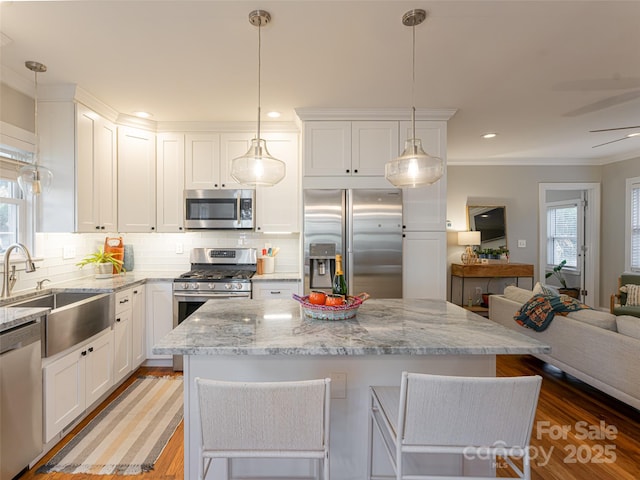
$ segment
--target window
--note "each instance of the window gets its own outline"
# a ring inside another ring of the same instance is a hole
[[[566,266],[578,270],[578,203],[563,203],[561,204],[548,204],[547,209],[547,222],[548,246],[547,250],[548,254],[547,263],[550,265],[558,265],[561,261],[566,260]]]
[[[640,177],[627,179],[626,198],[627,198],[626,219],[626,262],[626,270],[634,272],[640,272]]]
[[[32,217],[30,203],[25,200],[19,187],[17,181],[17,168],[16,164],[4,158],[0,158],[0,162],[2,169],[0,171],[0,255],[4,252],[8,246],[14,243],[19,242],[25,244],[30,250],[33,244],[32,239],[32,229],[28,228],[30,218]]]

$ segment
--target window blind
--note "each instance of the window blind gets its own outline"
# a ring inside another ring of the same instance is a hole
[[[631,227],[631,269],[634,271],[640,271],[640,183],[632,184],[630,204],[631,208],[631,217],[630,221]]]

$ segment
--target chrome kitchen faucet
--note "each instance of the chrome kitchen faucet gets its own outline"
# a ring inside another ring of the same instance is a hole
[[[36,268],[32,260],[31,255],[26,246],[20,243],[14,243],[7,248],[4,254],[4,258],[3,285],[1,297],[6,298],[10,297],[12,289],[16,282],[15,265],[11,268],[11,273],[9,273],[9,266],[10,268],[9,260],[11,252],[17,248],[22,250],[26,258],[25,273],[35,272]]]

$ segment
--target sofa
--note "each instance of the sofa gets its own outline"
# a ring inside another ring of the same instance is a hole
[[[539,289],[537,284],[533,291],[511,286],[506,287],[503,295],[490,295],[489,300],[489,318],[506,327],[515,330],[551,346],[551,354],[534,354],[540,359],[635,408],[640,410],[640,318],[626,315],[617,316],[607,312],[590,309],[586,309],[570,312],[566,316],[556,315],[545,330],[537,331],[520,325],[514,320],[514,316],[521,308]]]

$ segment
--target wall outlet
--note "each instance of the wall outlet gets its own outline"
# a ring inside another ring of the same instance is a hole
[[[177,254],[183,254],[184,252],[183,244],[181,243],[176,243],[175,252]]]
[[[63,259],[70,259],[75,258],[76,254],[76,250],[75,246],[69,245],[65,245],[63,248]]]
[[[518,240],[518,248],[526,248],[526,240]]]
[[[331,380],[331,384],[330,388],[331,392],[331,398],[340,399],[346,399],[346,373],[340,373],[332,372],[329,376]]]

